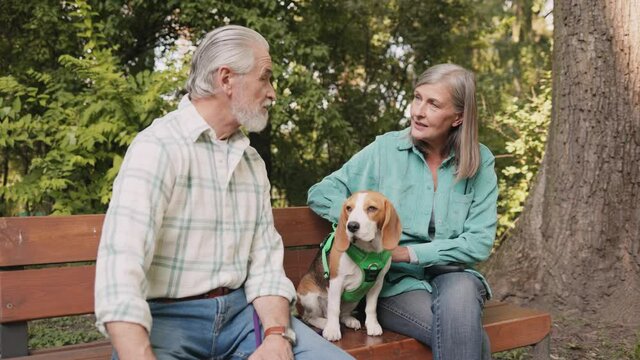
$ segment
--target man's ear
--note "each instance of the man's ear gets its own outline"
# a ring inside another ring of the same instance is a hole
[[[214,82],[215,86],[214,88],[222,89],[223,92],[227,95],[231,95],[231,86],[232,70],[228,66],[224,66],[219,67],[213,75],[212,81]]]

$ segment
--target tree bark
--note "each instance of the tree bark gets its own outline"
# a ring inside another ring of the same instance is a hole
[[[573,310],[608,321],[637,325],[640,321],[640,0],[570,0],[554,2],[553,110],[545,156],[524,210],[513,235],[486,264],[485,270],[497,298],[515,300],[519,302],[535,302],[554,310]]]

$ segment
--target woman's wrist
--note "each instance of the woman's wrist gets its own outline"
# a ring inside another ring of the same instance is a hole
[[[404,246],[397,246],[392,252],[392,262],[407,262],[407,263],[411,262],[410,254],[408,248]]]

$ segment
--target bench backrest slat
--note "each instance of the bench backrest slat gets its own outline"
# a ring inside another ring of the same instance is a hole
[[[16,217],[0,218],[0,267],[86,261],[95,260],[98,245],[101,234],[104,215],[74,215],[72,216]],[[276,227],[282,236],[286,247],[318,245],[330,230],[330,224],[318,216],[306,207],[274,208],[274,218]]]
[[[35,319],[59,316],[74,315],[92,313],[94,308],[93,295],[93,288],[95,273],[95,266],[90,265],[86,266],[77,266],[0,272],[0,281],[2,285],[0,289],[0,323]]]
[[[93,291],[95,272],[95,265],[81,266],[62,267],[9,271],[0,271],[0,319],[0,323],[29,320],[53,317],[94,313]],[[297,284],[308,268],[318,251],[314,249],[299,249],[285,251],[285,271],[294,284]]]
[[[78,215],[76,216],[22,217],[0,218],[0,267],[26,265],[95,260],[98,244],[100,237],[104,215]]]
[[[309,246],[317,246],[328,234],[331,230],[330,223],[317,215],[307,207],[290,207],[288,208],[277,208],[273,210],[275,227],[282,236],[285,247]]]

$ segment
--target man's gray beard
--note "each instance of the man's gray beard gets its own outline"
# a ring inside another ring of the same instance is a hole
[[[233,116],[237,119],[238,123],[245,127],[248,132],[259,132],[263,130],[267,126],[268,118],[268,113],[262,111],[262,107],[252,109],[247,106],[238,106],[233,104],[231,109]]]

